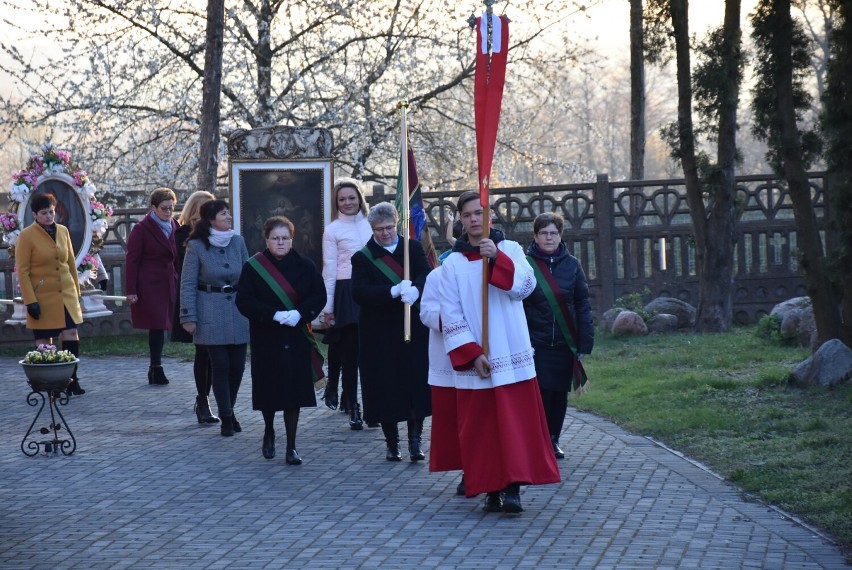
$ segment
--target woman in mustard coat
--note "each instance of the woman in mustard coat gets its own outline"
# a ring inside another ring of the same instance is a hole
[[[35,221],[22,231],[15,247],[15,263],[24,304],[27,308],[27,328],[33,331],[36,344],[53,344],[53,339],[58,337],[63,348],[78,357],[79,353],[79,338],[76,327],[83,321],[80,303],[80,286],[77,278],[76,263],[68,228],[55,222],[56,199],[52,194],[40,193],[32,197],[30,205]],[[67,393],[78,395],[86,393],[80,386],[75,369]]]

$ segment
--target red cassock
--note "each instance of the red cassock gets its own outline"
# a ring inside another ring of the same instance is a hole
[[[445,261],[430,287],[428,279],[421,306],[421,318],[436,303],[440,305],[441,335],[437,335],[434,326],[431,342],[443,340],[444,346],[435,351],[430,344],[430,383],[432,387],[432,430],[430,454],[430,471],[464,470],[466,496],[501,490],[511,483],[535,485],[559,482],[560,476],[553,452],[536,378],[531,347],[521,300],[536,288],[533,273],[518,243],[503,240],[498,243],[498,256],[490,273],[489,290],[489,359],[492,365],[492,376],[481,380],[473,368],[474,359],[483,353],[481,342],[481,281],[482,261],[477,253],[453,253]],[[439,357],[441,349],[449,356],[442,361]]]

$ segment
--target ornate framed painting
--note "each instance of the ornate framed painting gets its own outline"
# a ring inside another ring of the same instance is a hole
[[[244,237],[250,256],[264,249],[263,224],[268,217],[279,215],[287,217],[295,227],[293,246],[297,251],[313,260],[319,271],[322,267],[322,235],[325,226],[331,222],[331,192],[333,180],[333,164],[331,159],[310,159],[306,160],[231,160],[229,164],[229,193],[235,231]]]

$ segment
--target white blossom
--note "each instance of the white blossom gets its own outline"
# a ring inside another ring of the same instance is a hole
[[[11,199],[17,202],[23,203],[30,191],[29,187],[24,184],[18,184],[12,183],[10,189],[10,195]]]

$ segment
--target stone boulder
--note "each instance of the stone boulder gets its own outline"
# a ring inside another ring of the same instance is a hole
[[[603,313],[600,326],[603,330],[610,331],[612,330],[612,326],[618,314],[623,311],[623,309],[617,308],[611,308]]]
[[[651,333],[668,333],[676,331],[678,327],[678,318],[674,315],[663,313],[655,315],[648,320],[647,325],[648,328]]]
[[[783,340],[792,341],[801,346],[807,346],[811,345],[816,332],[816,325],[810,298],[805,296],[793,298],[778,304],[771,310],[770,315],[780,318],[780,333]]]
[[[852,380],[852,350],[838,339],[831,339],[825,343],[810,357],[796,366],[788,378],[788,383],[803,387],[810,386],[833,387]]]
[[[673,297],[659,297],[649,302],[644,308],[645,311],[652,314],[665,314],[674,315],[677,319],[677,329],[687,329],[694,326],[696,315],[696,309],[688,303]]]
[[[625,310],[618,313],[613,323],[611,330],[612,334],[618,336],[642,336],[647,335],[649,331],[647,326],[641,316],[634,312]]]

